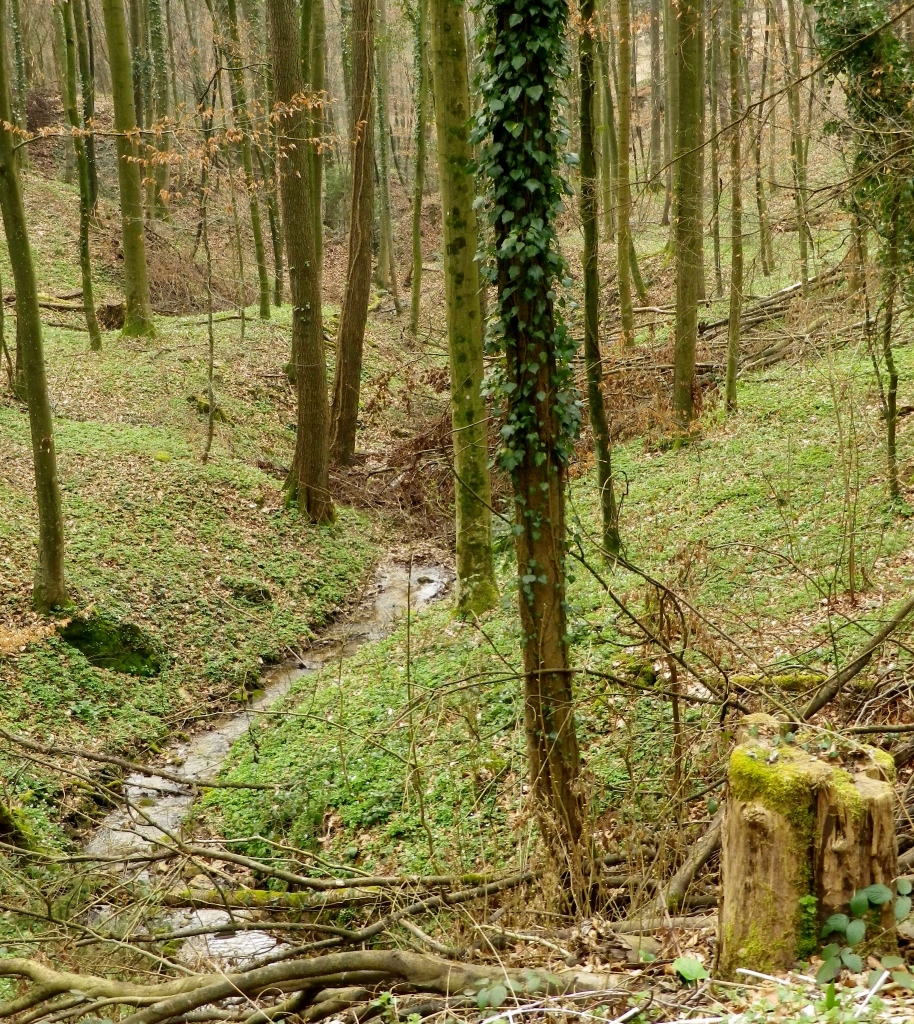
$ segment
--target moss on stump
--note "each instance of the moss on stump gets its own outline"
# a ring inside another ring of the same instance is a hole
[[[733,976],[738,966],[768,972],[786,969],[816,952],[820,924],[832,914],[846,909],[853,892],[874,883],[890,884],[897,871],[891,770],[879,751],[857,745],[846,751],[822,748],[821,734],[781,735],[787,729],[771,716],[753,715],[744,720],[729,762],[729,795],[722,836],[722,891],[719,970],[723,977]],[[888,919],[876,947],[883,952],[895,946],[893,922]]]

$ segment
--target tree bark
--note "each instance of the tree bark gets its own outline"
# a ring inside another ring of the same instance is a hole
[[[95,88],[94,61],[91,19],[91,10],[87,0],[85,10],[81,1],[74,4],[72,9],[82,92],[83,124],[85,135],[85,151],[88,170],[90,206],[90,216],[95,217],[98,201],[98,178],[93,120],[95,112]]]
[[[770,220],[762,172],[762,147],[764,128],[766,119],[764,98],[766,94],[771,51],[771,0],[765,0],[765,30],[760,81],[759,104],[756,111],[757,121],[753,148],[755,179],[755,192],[759,226],[759,252],[764,276],[769,277],[773,269],[773,259]]]
[[[392,215],[389,185],[391,136],[388,107],[389,89],[389,48],[386,0],[376,0],[376,16],[377,22],[375,55],[376,65],[379,195],[380,219],[380,238],[378,275],[381,285],[390,291],[397,315],[401,312],[394,246]]]
[[[663,128],[664,90],[662,70],[661,27],[662,19],[661,0],[650,0],[650,57],[651,79],[651,111],[649,161],[649,183],[652,191],[658,190],[660,185],[659,179],[663,154],[662,132]]]
[[[726,412],[732,413],[737,410],[736,382],[740,348],[740,321],[742,306],[743,274],[742,203],[742,169],[741,140],[742,106],[740,82],[741,73],[740,62],[742,46],[740,0],[729,0],[729,29],[728,33],[729,61],[730,122],[733,126],[730,132],[731,234],[731,261],[727,361],[725,391]]]
[[[64,571],[64,532],[51,407],[48,394],[37,287],[12,133],[7,125],[12,124],[9,81],[6,62],[6,19],[0,17],[0,207],[16,291],[17,333],[21,347],[22,369],[27,397],[34,466],[38,515],[38,559],[33,597],[36,608],[45,610],[66,605],[68,600]]]
[[[710,34],[708,68],[708,96],[710,115],[710,135],[711,191],[712,203],[711,222],[715,283],[715,298],[723,296],[723,287],[720,240],[720,211],[721,194],[719,158],[720,148],[718,134],[718,107],[720,43],[719,10],[717,4],[713,0],[709,6]]]
[[[731,754],[728,774],[730,793],[726,807],[722,839],[722,895],[720,921],[720,975],[731,978],[738,966],[767,972],[786,969],[817,951],[821,926],[833,913],[848,913],[848,903],[856,891],[872,884],[891,884],[897,873],[893,788],[886,779],[895,775],[890,756],[864,748],[859,763],[843,767],[811,756],[797,744],[772,745],[780,724],[768,715],[752,715],[744,722],[743,740]],[[881,927],[872,932],[877,949],[890,953],[896,944],[891,900],[876,912]]]
[[[413,259],[411,287],[410,334],[417,335],[421,300],[422,264],[422,236],[421,223],[426,161],[426,129],[429,85],[428,78],[428,0],[418,0],[418,10],[416,16],[416,97],[415,110],[416,124],[415,131],[416,151],[413,196],[412,223],[412,255]]]
[[[632,50],[631,9],[629,0],[617,0],[619,43],[619,69],[617,162],[616,167],[617,213],[617,276],[621,322],[622,342],[625,347],[634,347],[634,322],[630,260],[630,250],[632,243],[630,225],[631,203],[630,172],[630,139]]]
[[[74,24],[76,11],[81,0],[61,0],[61,9],[64,22],[66,67],[68,82],[67,94],[68,106],[65,112],[73,132],[73,145],[76,157],[80,196],[80,214],[79,249],[84,311],[91,349],[100,350],[102,346],[101,332],[96,318],[90,248],[90,225],[92,204],[88,163],[82,123],[79,116],[76,97],[77,91],[77,51]]]
[[[581,161],[580,208],[584,241],[583,261],[584,273],[584,353],[588,390],[588,409],[594,446],[602,521],[602,542],[607,555],[617,555],[620,549],[618,514],[612,476],[611,451],[603,391],[602,365],[599,338],[599,274],[596,185],[596,163],[594,149],[593,114],[597,99],[595,80],[594,0],[583,0],[580,10],[582,27],[579,43],[580,113],[580,157]]]
[[[275,92],[282,149],[280,156],[280,187],[293,308],[292,347],[298,402],[296,445],[292,468],[286,483],[288,501],[296,503],[301,511],[316,523],[331,521],[335,515],[329,489],[329,425],[326,370],[319,281],[315,271],[315,248],[306,116],[296,98],[304,92],[299,55],[299,33],[293,0],[268,0],[267,7]]]
[[[168,199],[170,184],[170,166],[168,160],[170,141],[168,121],[170,109],[169,100],[168,65],[166,54],[166,40],[161,0],[147,0],[151,54],[152,85],[151,96],[154,108],[154,117],[152,123],[156,124],[154,166],[147,171],[147,177],[154,182],[154,199],[150,213],[165,219],[169,214]]]
[[[259,286],[259,317],[264,320],[270,319],[270,286],[257,190],[254,174],[251,140],[251,127],[248,109],[243,56],[238,26],[237,11],[235,0],[227,0],[226,6],[231,49],[228,55],[231,66],[229,78],[233,120],[239,132],[242,164],[248,200]]]
[[[693,390],[695,378],[695,351],[697,339],[697,310],[699,277],[703,274],[701,251],[702,226],[701,219],[701,193],[702,189],[700,152],[703,49],[701,43],[701,0],[682,0],[679,7],[678,30],[678,65],[679,101],[677,105],[675,245],[676,269],[676,306],[673,403],[675,422],[680,430],[687,430],[695,415]]]
[[[332,415],[331,454],[341,464],[350,464],[354,455],[359,403],[361,368],[371,282],[371,240],[374,215],[374,19],[373,0],[354,0],[352,8],[351,37],[352,70],[350,128],[350,161],[352,181],[347,272],[337,346]]]
[[[675,160],[679,97],[678,17],[672,0],[662,0],[663,40],[665,73],[664,148],[664,158],[666,166],[666,192],[664,208],[661,219],[661,226],[671,226],[670,214],[673,203],[678,166]],[[670,233],[671,249],[675,243],[675,228]]]
[[[124,11],[121,0],[102,0],[102,4],[108,48],[117,150],[124,264],[125,320],[123,331],[125,335],[151,335],[155,333],[150,302],[145,246],[142,181],[139,160],[137,123],[135,113],[131,59]]]
[[[488,413],[481,392],[484,373],[479,267],[476,261],[477,239],[474,178],[471,168],[472,151],[468,125],[471,109],[464,3],[460,0],[432,0],[429,19],[442,219],[446,310],[451,383],[451,403],[455,480],[457,580],[457,607],[460,614],[477,614],[494,606],[498,598],[492,551],[490,475],[488,465]]]

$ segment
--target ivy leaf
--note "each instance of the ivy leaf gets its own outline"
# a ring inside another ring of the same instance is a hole
[[[849,946],[853,946],[859,943],[865,937],[866,931],[866,924],[863,920],[855,919],[848,924],[845,933],[845,937]]]
[[[906,919],[910,913],[912,908],[912,897],[904,895],[896,898],[894,905],[894,916],[896,921],[900,922]]]
[[[515,70],[519,70],[526,62],[526,57],[522,54],[518,54],[513,58],[511,62],[512,66]]]
[[[533,102],[537,102],[543,94],[543,87],[539,85],[527,87],[526,92],[528,96]]]
[[[847,915],[839,913],[829,917],[823,926],[820,937],[824,938],[833,933],[845,934],[850,921]]]
[[[522,91],[521,87],[519,85],[515,85],[508,89],[508,94],[512,102],[516,102],[520,95]]]
[[[687,957],[680,957],[673,961],[672,966],[675,972],[686,982],[690,983],[705,979],[709,977],[708,973],[701,962],[696,959]]]
[[[523,16],[520,14],[515,12],[510,16],[509,21],[509,27],[514,28],[523,21]]]
[[[862,892],[866,897],[869,903],[875,906],[882,906],[889,902],[893,897],[893,893],[886,885],[876,883],[867,887]]]
[[[857,917],[865,913],[869,905],[869,901],[864,891],[859,891],[854,894],[849,903],[850,913]]]
[[[896,883],[896,889],[899,895],[904,896],[911,894],[912,890],[912,884],[910,880],[906,878],[899,878]]]

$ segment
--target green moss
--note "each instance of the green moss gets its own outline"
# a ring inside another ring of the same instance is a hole
[[[91,665],[117,672],[144,677],[156,676],[162,668],[162,657],[156,646],[140,628],[131,623],[120,622],[109,616],[96,614],[87,617],[75,616],[60,632],[60,636],[69,644],[82,652]]]
[[[824,764],[812,760],[806,752],[789,746],[775,747],[778,757],[773,763],[768,763],[769,748],[751,741],[735,748],[730,758],[728,775],[732,796],[741,801],[756,801],[787,819],[793,827],[811,835],[813,820],[813,795],[817,786],[828,778],[830,771]]]
[[[895,783],[897,776],[897,771],[893,755],[888,751],[871,746],[868,750],[874,761],[881,771],[885,780],[890,783]]]
[[[838,807],[845,809],[854,820],[859,821],[864,817],[865,810],[862,798],[851,774],[842,768],[833,767],[830,769],[831,775],[829,780],[831,789],[835,796]]]

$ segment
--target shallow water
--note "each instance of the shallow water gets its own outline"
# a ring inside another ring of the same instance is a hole
[[[409,609],[416,612],[444,596],[454,579],[450,571],[439,565],[402,566],[389,564],[380,568],[365,598],[352,617],[328,630],[321,640],[300,658],[285,663],[265,674],[263,691],[237,712],[221,716],[186,740],[175,740],[165,748],[169,771],[192,783],[216,777],[233,744],[245,734],[258,714],[286,695],[296,679],[320,669],[323,665],[354,653],[362,644],[388,635]],[[85,853],[102,858],[123,857],[149,851],[152,844],[180,831],[195,799],[193,787],[136,773],[124,781],[125,807],[108,814],[85,846]],[[194,937],[184,941],[177,957],[185,962],[236,965],[269,952],[278,942],[260,930]],[[217,909],[162,913],[154,923],[157,931],[227,923],[230,915]],[[109,908],[96,909],[96,924],[114,924]]]

